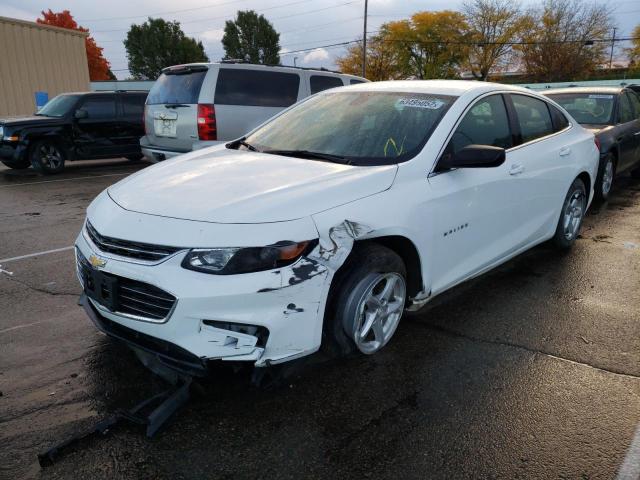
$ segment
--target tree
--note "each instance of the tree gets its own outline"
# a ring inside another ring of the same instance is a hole
[[[85,44],[89,73],[90,81],[109,80],[110,64],[103,55],[103,48],[97,46],[96,41],[90,36],[85,37]],[[36,19],[36,23],[54,26],[88,33],[89,30],[78,25],[68,10],[56,13],[50,9],[46,12],[42,11],[42,18]]]
[[[529,25],[521,38],[523,44],[515,47],[520,53],[522,64],[532,81],[548,82],[553,81],[567,81],[588,78],[593,71],[605,63],[607,46],[603,40],[609,37],[612,27],[611,15],[607,6],[583,2],[582,0],[545,0],[541,7],[531,11],[526,15],[525,22]]]
[[[637,69],[637,66],[640,62],[640,23],[634,27],[631,35],[632,39],[632,47],[625,49],[625,52],[629,58],[629,62],[634,64]]]
[[[280,52],[279,35],[271,24],[262,14],[258,15],[255,11],[238,11],[236,19],[232,21],[226,21],[222,41],[225,51],[225,59],[240,59],[251,63],[270,64],[276,65],[280,63],[279,50]]]
[[[410,20],[390,22],[381,27],[381,35],[384,41],[393,43],[398,54],[399,66],[404,76],[413,77],[421,79],[438,78],[453,78],[458,77],[461,64],[466,57],[467,27],[466,21],[462,13],[447,10],[436,12],[419,12],[413,15]]]
[[[504,68],[508,65],[511,55],[511,43],[522,35],[527,24],[522,16],[519,3],[511,0],[470,0],[462,6],[469,29],[469,39],[471,43],[468,49],[468,56],[465,63],[475,78],[486,81],[491,71]]]
[[[367,78],[372,81],[379,81],[399,79],[403,78],[403,71],[399,62],[399,57],[398,50],[393,42],[387,42],[381,35],[377,35],[367,40]],[[336,59],[336,63],[341,71],[348,74],[357,75],[362,75],[362,42],[358,42],[350,46],[345,55]]]
[[[124,42],[127,54],[129,71],[134,79],[148,79],[155,80],[160,75],[163,68],[174,65],[188,63],[209,61],[202,43],[186,36],[177,21],[169,22],[162,19],[149,18],[147,22],[140,25],[132,25]]]

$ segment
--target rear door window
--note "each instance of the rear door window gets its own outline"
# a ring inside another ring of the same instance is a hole
[[[202,84],[208,70],[199,70],[195,71],[189,70],[184,71],[170,74],[163,73],[154,84],[147,98],[147,104],[151,105],[158,104],[197,104]]]
[[[509,125],[509,121],[505,104],[502,95],[491,95],[478,101],[464,117],[453,134],[446,150],[447,154],[454,154],[470,144],[498,146],[505,149],[513,146],[512,135]]]
[[[523,143],[552,134],[554,130],[550,113],[546,102],[535,98],[523,95],[512,94],[511,96],[517,115]]]
[[[123,112],[123,116],[128,117],[133,117],[142,118],[146,96],[144,95],[130,95],[126,94],[121,96]]]
[[[116,114],[116,105],[115,96],[111,95],[102,95],[98,97],[90,97],[84,100],[81,109],[86,110],[88,114],[88,119],[92,120],[107,119],[111,119],[115,120]]]
[[[288,107],[297,101],[300,82],[300,76],[296,73],[242,69],[220,68],[218,75],[214,103],[224,105],[258,106],[263,107]]]
[[[341,78],[323,75],[311,75],[310,80],[311,95],[327,89],[339,87],[344,85]]]

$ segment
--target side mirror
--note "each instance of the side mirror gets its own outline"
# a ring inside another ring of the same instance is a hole
[[[82,109],[77,109],[79,110],[76,110],[74,115],[75,119],[87,119],[89,116],[87,111]]]
[[[484,168],[497,167],[503,164],[506,158],[506,153],[504,148],[487,145],[474,145],[473,144],[465,147],[448,158],[443,167],[450,168]]]

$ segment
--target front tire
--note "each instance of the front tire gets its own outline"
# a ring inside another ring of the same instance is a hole
[[[595,189],[595,198],[600,201],[605,201],[609,198],[615,174],[615,162],[612,154],[607,154],[600,163],[594,189]]]
[[[56,143],[50,140],[41,140],[34,143],[29,153],[31,164],[36,171],[43,174],[55,174],[63,171],[65,163],[64,152]]]
[[[395,332],[403,313],[407,296],[406,277],[406,268],[401,258],[389,248],[373,243],[366,243],[356,246],[344,265],[336,275],[331,287],[325,320],[325,345],[332,354],[345,355],[357,351],[369,355],[376,353],[387,344]]]
[[[576,178],[569,189],[563,203],[561,212],[554,237],[553,242],[557,248],[564,250],[569,249],[575,242],[580,230],[584,216],[586,212],[587,202],[586,188],[583,181],[579,178]]]

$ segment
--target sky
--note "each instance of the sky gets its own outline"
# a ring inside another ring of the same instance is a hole
[[[131,24],[144,22],[149,16],[180,21],[186,34],[201,41],[211,61],[218,61],[225,54],[221,42],[225,21],[234,18],[237,11],[252,9],[268,18],[280,34],[281,62],[286,65],[313,67],[335,68],[335,58],[346,51],[344,46],[322,47],[328,45],[361,38],[363,31],[364,0],[182,0],[178,2],[174,0],[50,0],[46,2],[29,0],[0,0],[0,16],[10,17],[34,21],[42,10],[51,9],[57,12],[68,8],[79,24],[89,29],[99,46],[103,47],[105,57],[110,61],[112,70],[120,80],[128,77],[126,53],[122,42]],[[376,31],[382,23],[406,18],[416,11],[452,9],[459,10],[464,0],[368,0],[368,32]],[[640,23],[640,0],[589,0],[596,3],[608,5],[613,11],[619,37],[629,37],[634,26]],[[541,0],[520,0],[524,8],[540,4]],[[305,49],[312,49],[304,52],[287,53]]]

